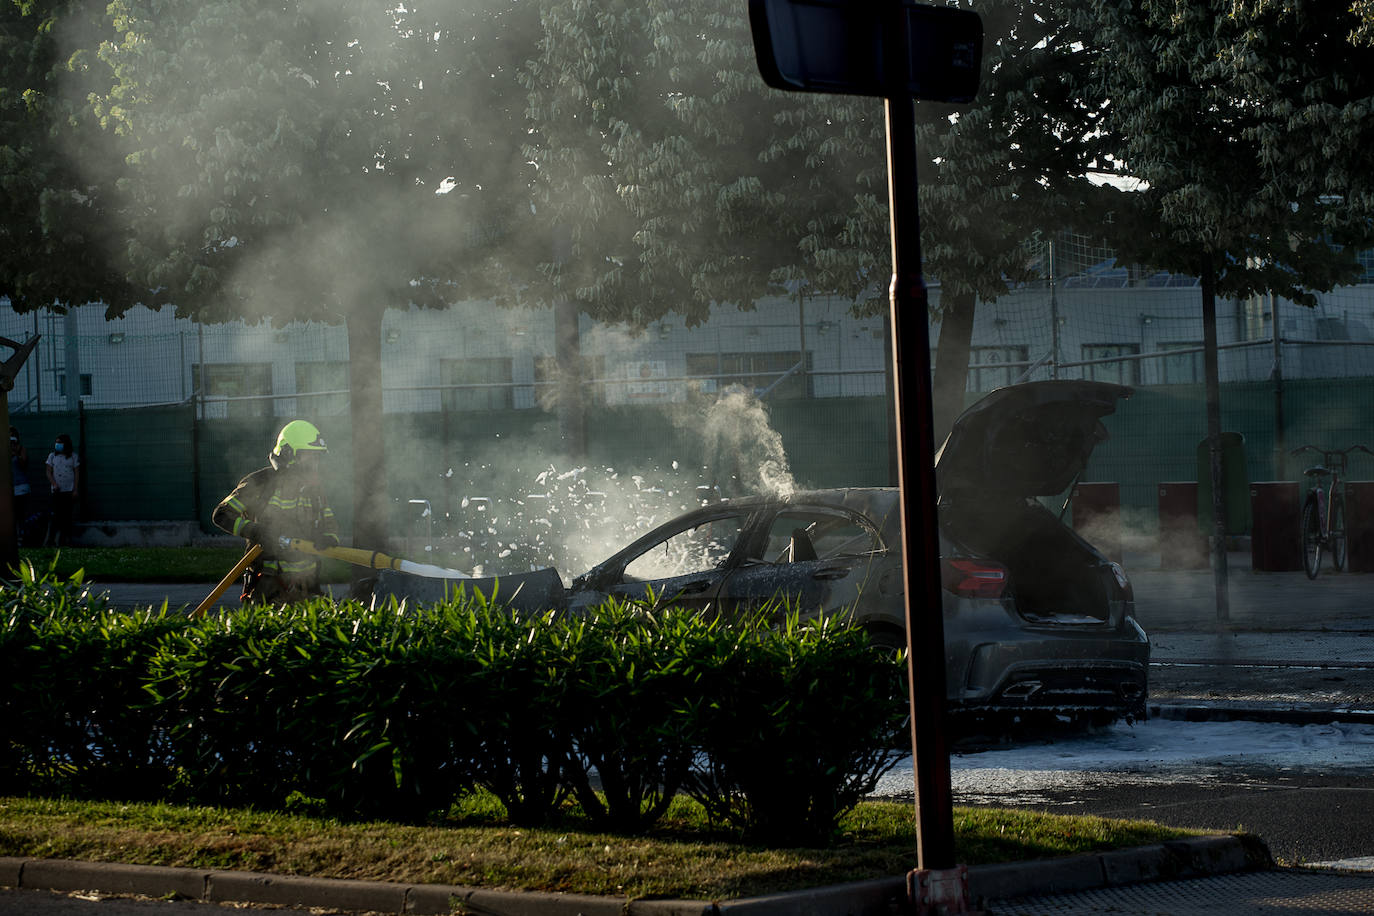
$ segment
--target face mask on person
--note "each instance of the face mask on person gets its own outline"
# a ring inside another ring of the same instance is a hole
[[[62,443],[54,443],[54,452],[59,454],[64,451],[64,447]]]

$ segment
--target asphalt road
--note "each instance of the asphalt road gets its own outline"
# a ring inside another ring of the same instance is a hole
[[[1347,771],[1323,773],[1284,767],[1237,771],[1215,769],[1193,777],[1181,772],[1165,783],[1136,782],[1038,790],[1033,804],[1021,804],[1012,796],[996,802],[997,807],[1020,807],[1060,814],[1091,814],[1114,818],[1147,819],[1175,827],[1209,829],[1224,832],[1242,830],[1262,836],[1276,859],[1287,865],[1374,856],[1374,773]]]

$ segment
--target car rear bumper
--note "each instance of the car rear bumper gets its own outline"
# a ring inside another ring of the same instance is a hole
[[[1049,634],[1026,631],[973,647],[960,685],[950,692],[954,707],[1011,710],[1076,711],[1101,710],[1131,715],[1144,709],[1148,688],[1149,640],[1132,619],[1119,629]]]
[[[996,685],[981,695],[965,696],[957,705],[964,708],[1056,712],[1105,711],[1132,714],[1144,709],[1148,688],[1148,670],[1145,664],[1134,662],[1113,662],[1096,660],[1048,665],[1029,663],[1010,666]]]

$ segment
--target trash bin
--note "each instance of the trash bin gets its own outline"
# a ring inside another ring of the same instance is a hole
[[[1122,547],[1119,484],[1114,482],[1076,483],[1072,493],[1072,519],[1074,530],[1114,561],[1122,562]]]
[[[1275,481],[1271,482],[1256,482],[1250,486],[1250,500],[1253,519],[1251,541],[1252,567],[1253,571],[1295,571],[1303,569],[1303,554],[1300,530],[1301,496],[1299,484],[1294,481]]]
[[[1190,482],[1166,482],[1158,484],[1158,507],[1160,568],[1165,569],[1195,569],[1208,567],[1210,563],[1207,538],[1198,528],[1198,483]]]
[[[1347,533],[1347,571],[1354,573],[1374,572],[1374,481],[1348,481],[1346,485],[1346,510],[1345,517]]]
[[[1227,524],[1225,534],[1229,536],[1245,535],[1252,527],[1250,508],[1250,492],[1243,437],[1240,433],[1224,432],[1220,434],[1222,459],[1222,492]],[[1211,537],[1215,530],[1213,518],[1211,457],[1208,440],[1204,439],[1197,445],[1197,512],[1200,531],[1205,537]]]

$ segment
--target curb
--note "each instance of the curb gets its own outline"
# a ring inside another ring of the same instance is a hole
[[[81,891],[226,903],[262,904],[401,914],[443,914],[472,911],[495,916],[869,916],[886,916],[906,901],[906,875],[726,901],[635,899],[559,893],[504,891],[471,887],[303,877],[260,873],[81,861],[0,857],[0,886],[67,893]],[[1055,859],[968,867],[969,897],[978,904],[1036,894],[1064,893],[1148,882],[1272,868],[1274,863],[1262,838],[1245,834],[1191,838],[1157,845]]]
[[[1240,705],[1224,701],[1213,703],[1149,704],[1148,709],[1149,718],[1195,722],[1214,721],[1251,721],[1264,723],[1305,725],[1338,722],[1356,724],[1374,724],[1374,709],[1340,706],[1319,707],[1311,706],[1272,706]]]

